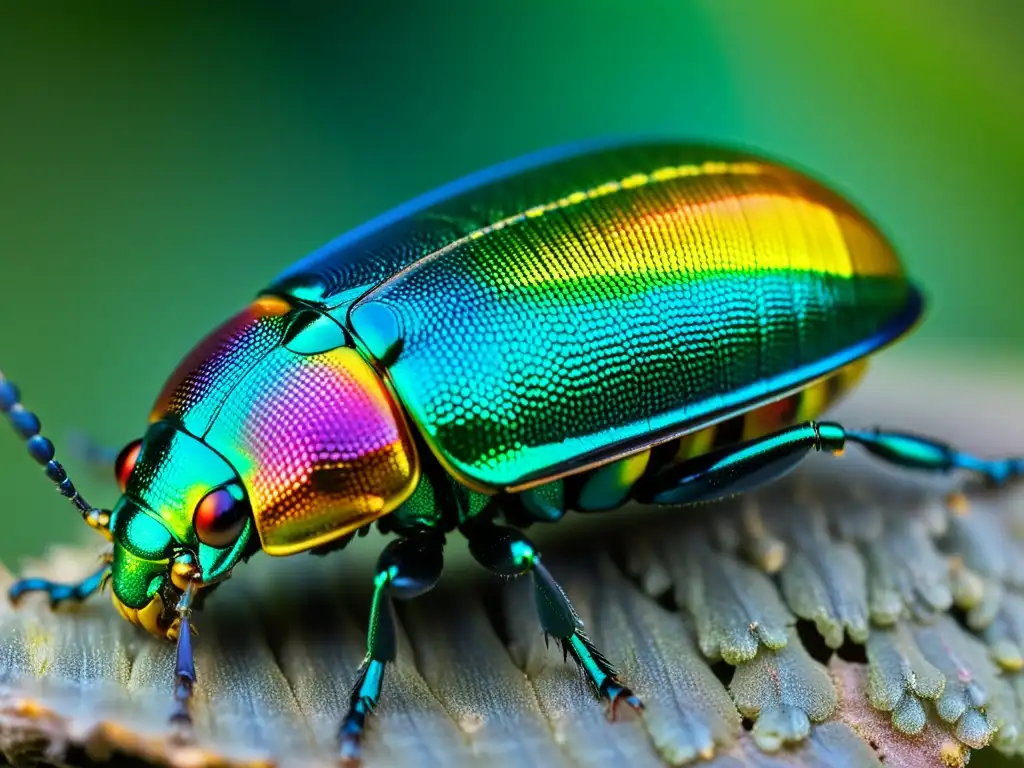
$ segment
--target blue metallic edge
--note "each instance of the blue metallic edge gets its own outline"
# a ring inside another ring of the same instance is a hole
[[[316,262],[333,252],[342,249],[391,225],[429,209],[445,201],[485,186],[552,163],[593,152],[658,142],[669,138],[652,135],[612,137],[577,141],[539,150],[472,173],[413,198],[340,235],[288,267],[269,283],[273,286],[309,269]]]

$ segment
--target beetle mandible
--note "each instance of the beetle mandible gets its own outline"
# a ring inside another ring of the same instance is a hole
[[[616,703],[643,706],[593,643],[523,529],[532,523],[558,521],[568,510],[601,511],[633,502],[679,506],[741,492],[783,474],[813,450],[840,453],[848,441],[903,467],[942,472],[965,469],[996,485],[1024,472],[1022,459],[983,460],[928,438],[887,430],[853,430],[815,419],[862,374],[866,357],[911,330],[924,304],[882,233],[848,201],[801,172],[750,153],[670,141],[610,144],[548,151],[483,172],[413,201],[337,239],[286,270],[248,306],[201,342],[169,379],[153,408],[145,435],[118,455],[115,469],[123,494],[111,511],[95,508],[80,496],[15,387],[0,375],[0,406],[58,489],[112,546],[101,570],[77,585],[27,579],[13,585],[11,598],[42,590],[56,603],[83,600],[110,579],[114,604],[124,617],[159,637],[178,641],[173,719],[187,725],[193,683],[190,625],[194,595],[224,580],[235,565],[261,549],[274,556],[341,547],[372,523],[399,537],[385,548],[376,567],[367,652],[340,729],[342,756],[354,759],[396,645],[390,601],[424,594],[441,576],[445,535],[458,528],[476,560],[495,575],[532,578],[542,630],[557,640],[613,714]]]

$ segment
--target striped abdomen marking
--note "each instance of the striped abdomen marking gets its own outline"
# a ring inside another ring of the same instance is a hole
[[[584,511],[602,511],[619,507],[630,498],[633,487],[640,478],[660,471],[670,465],[682,463],[710,451],[758,438],[792,425],[817,418],[855,385],[865,373],[867,362],[862,360],[842,368],[838,372],[786,397],[650,449],[561,481],[567,483],[566,507]]]

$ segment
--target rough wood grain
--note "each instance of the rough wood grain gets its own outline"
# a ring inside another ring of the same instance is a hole
[[[737,501],[685,511],[634,511],[605,518],[581,518],[542,537],[549,567],[569,593],[591,635],[648,704],[645,715],[609,723],[574,669],[543,642],[526,583],[490,581],[469,568],[457,545],[448,556],[449,572],[439,590],[400,608],[400,656],[389,672],[366,747],[367,766],[457,765],[654,766],[707,761],[716,768],[758,766],[962,765],[972,749],[991,744],[1010,755],[1023,747],[1024,492],[971,492],[971,510],[952,512],[943,505],[944,484],[927,484],[852,457],[815,461],[779,486]],[[16,610],[0,606],[0,748],[10,762],[80,763],[127,755],[148,763],[176,765],[332,765],[336,728],[363,653],[370,563],[380,540],[370,536],[355,555],[253,561],[197,614],[197,744],[178,746],[167,727],[173,648],[144,636],[117,617],[106,599],[53,614],[36,598]],[[995,387],[988,397],[957,387],[936,387],[932,405],[922,405],[922,372],[888,370],[844,411],[851,421],[885,421],[949,437],[978,450],[1008,450],[1020,436],[1001,408],[1024,409]],[[94,552],[62,548],[33,568],[52,577],[75,578],[92,568]],[[979,418],[963,419],[962,411],[980,405]]]

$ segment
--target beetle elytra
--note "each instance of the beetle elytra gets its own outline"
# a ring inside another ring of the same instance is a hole
[[[14,584],[11,597],[42,590],[56,603],[85,599],[109,579],[115,605],[127,620],[178,644],[173,719],[187,725],[194,682],[190,628],[194,596],[225,579],[235,565],[259,551],[281,556],[340,547],[373,523],[395,536],[377,562],[366,657],[340,731],[342,756],[354,760],[396,644],[390,603],[431,589],[441,576],[445,535],[458,528],[478,562],[496,575],[532,578],[541,622],[609,706],[642,704],[586,635],[571,605],[522,529],[531,524],[558,521],[566,512],[614,509],[630,501],[679,506],[737,493],[782,475],[813,449],[839,453],[849,441],[904,467],[934,471],[968,470],[998,485],[1024,471],[1022,459],[980,459],[930,439],[888,430],[855,431],[816,418],[863,374],[866,357],[907,333],[920,317],[923,302],[884,236],[844,198],[798,171],[752,154],[665,141],[550,151],[484,172],[412,202],[334,241],[285,271],[249,305],[200,342],[157,396],[144,436],[121,452],[114,467],[123,494],[112,510],[97,509],[82,499],[14,386],[0,375],[0,406],[49,478],[111,546],[101,570],[76,586],[29,579]]]

